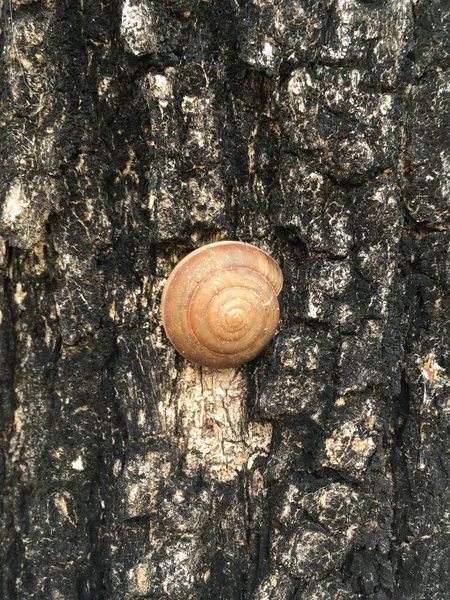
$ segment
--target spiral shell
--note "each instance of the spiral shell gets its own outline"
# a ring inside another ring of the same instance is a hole
[[[254,246],[240,242],[224,241],[203,246],[186,256],[173,270],[164,289],[162,300],[162,320],[167,335],[175,348],[189,361],[212,368],[225,368],[238,366],[253,359],[264,349],[273,337],[279,321],[279,309],[277,294],[281,291],[283,278],[279,266],[268,254]]]

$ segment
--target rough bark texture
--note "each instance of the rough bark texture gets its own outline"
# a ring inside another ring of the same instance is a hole
[[[1,212],[0,365],[0,532],[1,598],[7,600],[127,600],[138,598],[241,600],[442,600],[450,598],[450,392],[447,377],[450,347],[449,171],[450,10],[446,0],[54,0],[2,0]],[[285,278],[279,332],[266,353],[239,370],[210,371],[187,364],[173,350],[162,332],[159,307],[163,285],[174,264],[191,249],[218,239],[238,239],[260,245],[281,262]]]

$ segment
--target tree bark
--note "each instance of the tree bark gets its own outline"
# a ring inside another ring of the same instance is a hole
[[[450,600],[450,436],[449,349],[450,279],[449,0],[112,0],[5,0],[2,5],[2,97],[0,287],[0,597],[6,600],[127,600],[138,598],[241,600]],[[270,347],[253,362],[238,369],[214,371],[188,364],[174,351],[161,328],[160,303],[163,286],[175,264],[193,248],[222,239],[240,239],[265,249],[280,262],[284,275],[279,332]]]

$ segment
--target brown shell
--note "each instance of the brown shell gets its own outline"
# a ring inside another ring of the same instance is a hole
[[[174,346],[186,359],[194,363],[213,368],[225,368],[238,366],[253,359],[264,349],[273,337],[279,321],[279,309],[277,294],[281,291],[283,278],[278,264],[265,252],[254,246],[240,242],[225,241],[206,245],[189,254],[175,267],[166,284],[162,298],[162,320],[167,335]]]

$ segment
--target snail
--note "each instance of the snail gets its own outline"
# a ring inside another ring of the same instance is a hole
[[[280,267],[267,253],[252,245],[234,241],[223,241],[206,245],[192,252],[179,262],[168,278],[162,297],[162,322],[168,338],[179,353],[193,363],[213,368],[225,368],[236,367],[253,359],[266,347],[274,335],[279,319],[279,306],[277,296],[282,289],[283,277]]]

